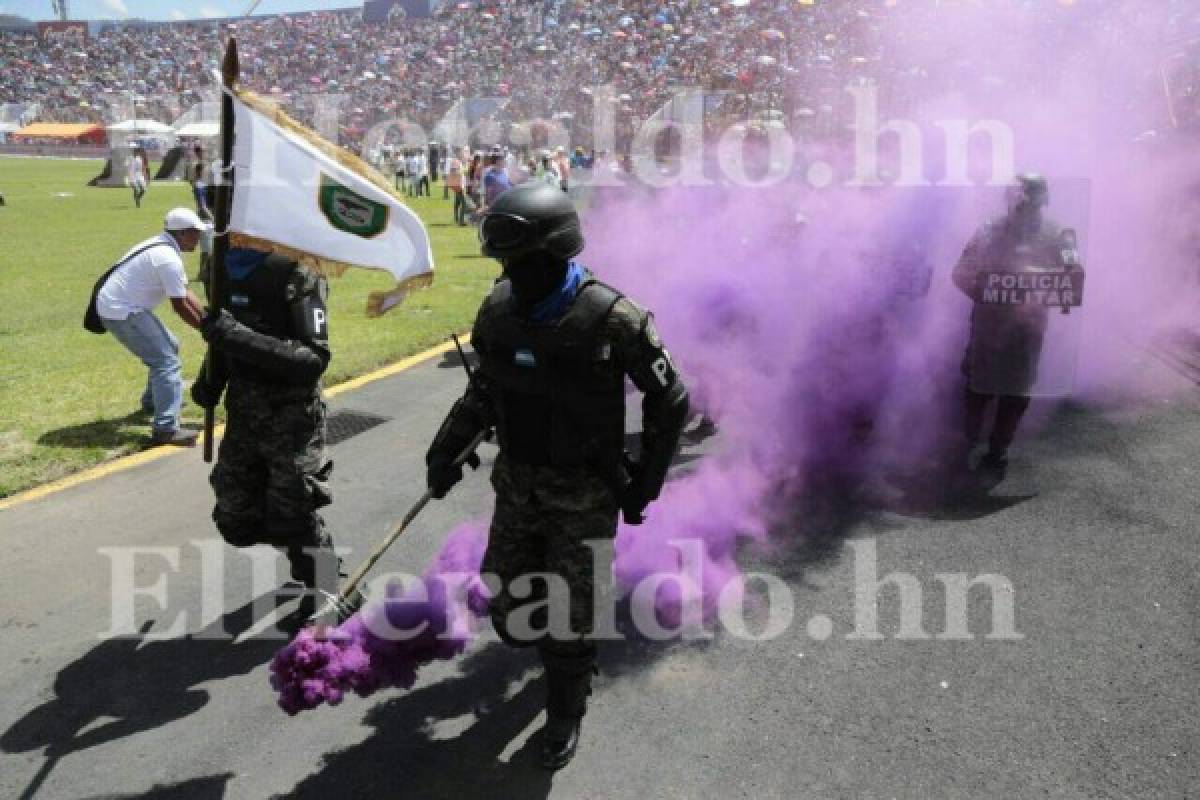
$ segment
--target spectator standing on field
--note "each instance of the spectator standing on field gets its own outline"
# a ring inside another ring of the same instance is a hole
[[[429,175],[432,182],[437,182],[444,173],[440,169],[442,161],[440,146],[435,142],[430,142],[427,150],[428,154],[427,158]]]
[[[407,161],[402,152],[397,152],[396,156],[392,159],[392,171],[396,176],[396,192],[408,192],[408,182],[406,172],[404,172],[408,166]]]
[[[208,207],[208,187],[203,177],[205,169],[202,163],[197,162],[192,169],[192,190],[198,217],[210,226],[214,218]],[[198,274],[198,279],[204,287],[206,299],[211,300],[209,289],[211,276],[211,259],[213,244],[213,235],[210,227],[202,235],[200,240],[201,258]]]
[[[512,184],[504,165],[504,156],[499,153],[494,153],[488,157],[488,165],[484,172],[482,180],[484,203],[484,207],[490,207],[503,192],[511,188]]]
[[[465,179],[466,192],[474,206],[478,207],[481,203],[481,191],[483,166],[481,153],[475,152],[471,157],[469,165],[466,170]]]
[[[140,148],[134,147],[127,164],[127,183],[132,190],[136,208],[140,208],[141,202],[147,188],[148,163],[144,153]]]
[[[421,151],[416,151],[412,159],[411,165],[412,179],[414,186],[414,192],[417,197],[425,196],[427,197],[431,196],[430,188],[429,165],[425,154]]]
[[[461,226],[466,224],[466,200],[464,194],[464,183],[463,164],[461,160],[455,156],[451,156],[448,162],[444,187],[454,193],[454,199],[453,214],[455,223]]]
[[[541,159],[541,167],[538,173],[538,177],[543,181],[555,188],[561,188],[562,184],[562,178],[554,161],[547,155],[543,155]]]
[[[560,187],[563,192],[567,192],[569,187],[570,165],[565,149],[561,146],[556,148],[553,160],[554,165],[559,175]]]
[[[197,214],[204,222],[211,222],[213,217],[208,205],[208,188],[204,178],[204,164],[196,163],[192,169],[192,181],[191,181],[193,197],[196,207]]]
[[[407,151],[404,157],[406,176],[406,192],[409,197],[415,196],[417,179],[416,175],[417,169],[417,156],[411,151]]]

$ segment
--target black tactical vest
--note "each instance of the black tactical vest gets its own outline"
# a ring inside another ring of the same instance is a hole
[[[297,296],[300,282],[296,273],[296,262],[276,255],[270,255],[243,279],[228,278],[225,308],[239,321],[256,332],[280,339],[296,339],[299,335],[294,329],[291,305]],[[253,365],[229,358],[231,375],[274,384],[276,379]]]
[[[288,285],[295,269],[295,262],[269,254],[249,275],[240,279],[229,278],[227,285],[226,306],[237,321],[253,330],[277,338],[294,338],[289,302],[294,298],[288,296]]]
[[[616,472],[623,449],[624,423],[624,374],[605,332],[609,314],[623,295],[588,275],[568,311],[559,320],[548,324],[534,324],[516,315],[509,281],[500,281],[482,307],[471,339],[481,361],[481,373],[493,389],[501,447],[506,458],[521,463],[559,467],[592,466],[605,475]]]

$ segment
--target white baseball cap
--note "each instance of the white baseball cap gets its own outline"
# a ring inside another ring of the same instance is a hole
[[[182,207],[169,210],[166,215],[164,227],[166,231],[174,231],[197,230],[202,232],[208,230],[208,225],[192,210]]]

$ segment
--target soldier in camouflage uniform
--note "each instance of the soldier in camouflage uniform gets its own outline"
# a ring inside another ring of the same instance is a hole
[[[585,636],[593,630],[593,553],[586,542],[613,538],[620,509],[630,524],[641,523],[643,510],[661,491],[688,409],[687,393],[657,334],[651,315],[572,260],[584,247],[577,213],[565,193],[540,182],[509,189],[489,209],[479,227],[484,254],[501,260],[505,273],[479,310],[471,338],[481,363],[466,394],[456,402],[427,454],[428,482],[434,497],[442,497],[463,475],[455,459],[480,431],[496,426],[500,451],[491,477],[497,496],[482,570],[498,579],[489,613],[500,636],[513,646],[537,646],[547,675],[547,724],[543,732],[543,764],[553,770],[568,763],[575,751],[595,663],[595,644]],[[626,376],[644,393],[642,447],[637,463],[624,456],[624,388]],[[555,621],[556,581],[569,600],[570,631],[555,630]],[[549,575],[524,586],[513,581],[534,572]],[[527,619],[521,607],[543,606]]]
[[[310,588],[336,589],[338,561],[318,510],[332,501],[329,483],[333,465],[325,449],[325,408],[319,380],[330,360],[325,302],[328,289],[326,280],[288,259],[251,250],[231,249],[227,255],[222,310],[205,318],[201,332],[219,355],[214,370],[204,369],[192,388],[193,401],[205,408],[214,407],[225,389],[227,422],[216,465],[209,478],[217,499],[212,517],[225,540],[237,548],[266,543],[283,549],[290,563],[292,577]]]

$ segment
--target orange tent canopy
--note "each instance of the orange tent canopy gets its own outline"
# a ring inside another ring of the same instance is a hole
[[[34,123],[14,131],[10,135],[17,137],[38,137],[103,140],[104,128],[98,124],[90,123]]]
[[[33,123],[13,132],[15,136],[71,138],[85,135],[98,130],[102,130],[102,126],[91,123]]]

